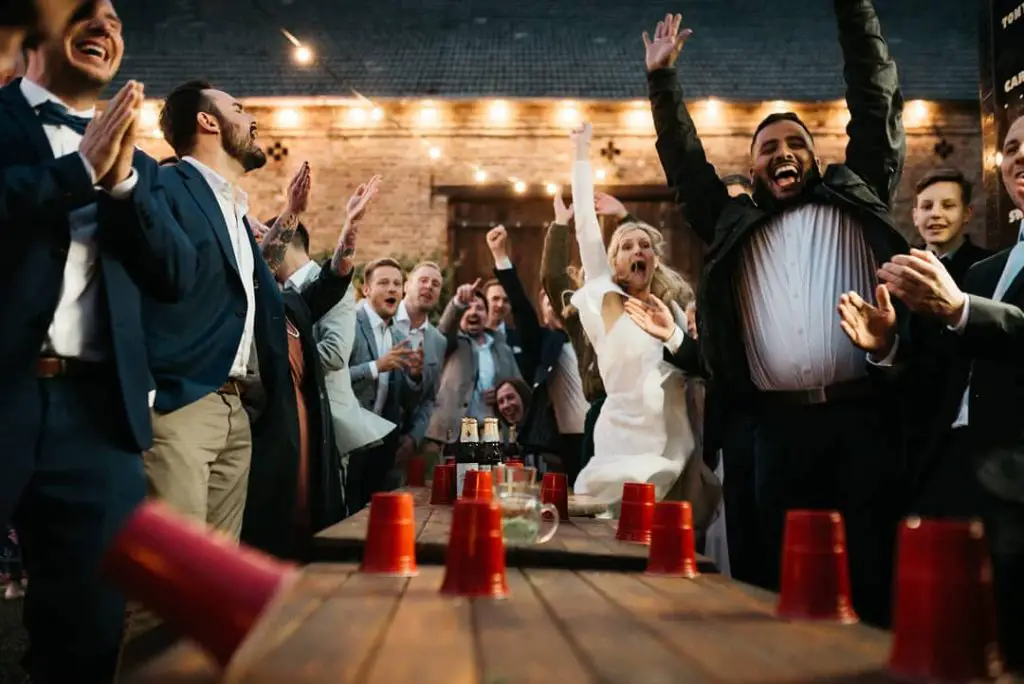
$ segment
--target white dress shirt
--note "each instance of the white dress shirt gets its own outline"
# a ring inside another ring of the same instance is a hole
[[[868,301],[874,301],[876,263],[860,227],[839,209],[825,205],[807,204],[778,215],[750,237],[742,251],[738,295],[744,338],[752,380],[759,389],[783,391],[818,389],[866,375],[865,358],[842,331],[835,311],[840,295],[849,291],[857,292]]]
[[[285,284],[288,287],[297,292],[301,292],[309,274],[313,269],[317,267],[316,263],[311,260],[299,268],[290,276]]]
[[[484,394],[494,387],[496,368],[492,349],[495,339],[490,333],[484,333],[482,343],[474,338],[469,338],[475,352],[477,364],[476,380],[473,391],[467,416],[480,420],[495,415],[491,409],[484,400]]]
[[[367,316],[374,334],[378,359],[387,354],[393,346],[393,338],[391,328],[391,321],[384,321],[369,304],[365,298],[361,304]],[[376,414],[381,415],[387,400],[388,395],[390,372],[380,372],[376,360],[370,363],[371,375],[377,380],[377,387],[374,408]]]
[[[412,327],[411,319],[407,310],[404,299],[400,303],[394,320],[396,324],[400,326],[408,339],[417,339],[421,345],[425,338],[427,329],[430,325],[429,318],[425,317],[423,322],[417,327]]]
[[[43,346],[43,352],[63,357],[92,361],[102,360],[109,354],[108,315],[99,301],[100,282],[96,234],[97,228],[97,204],[91,204],[72,211],[69,216],[70,243],[64,269],[61,294]],[[67,126],[46,124],[42,126],[55,158],[77,153],[83,136]],[[87,118],[94,117],[95,108],[83,111],[73,110],[46,89],[27,79],[22,79],[20,89],[28,104],[33,110],[44,102],[52,101],[67,109],[70,114]],[[133,169],[129,178],[117,185],[111,193],[114,198],[123,199],[129,196],[137,184],[137,174]],[[94,183],[98,181],[94,170],[86,158],[80,154],[84,166]]]
[[[255,298],[254,276],[255,268],[255,256],[249,240],[249,232],[244,220],[248,212],[248,195],[212,169],[193,157],[187,156],[183,159],[194,166],[201,174],[216,198],[226,224],[235,260],[245,293],[246,303],[246,313],[243,331],[228,377],[245,380],[254,338]]]

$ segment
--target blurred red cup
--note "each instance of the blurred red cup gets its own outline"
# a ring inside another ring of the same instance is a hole
[[[437,465],[434,469],[434,473],[432,481],[430,505],[451,505],[452,501],[452,493],[454,486],[452,481],[453,475],[453,469],[444,465]]]
[[[508,468],[520,468],[524,467],[524,463],[519,460],[514,459],[505,462],[504,465]]]
[[[441,593],[473,597],[504,598],[508,593],[506,581],[505,552],[502,534],[502,515],[500,505],[492,500],[479,500],[461,499],[455,503],[446,558],[446,566]]]
[[[453,457],[445,457],[445,460],[444,465],[456,466],[456,459]]]
[[[477,499],[488,501],[493,498],[493,479],[490,471],[470,470],[465,472],[462,498],[468,500]]]
[[[888,670],[900,678],[923,681],[960,682],[995,679],[1003,673],[998,643],[990,557],[983,526],[981,522],[923,519],[912,516],[901,523],[898,535],[892,648]]]
[[[655,486],[650,483],[640,483],[628,482],[623,485],[623,492],[616,538],[621,541],[649,544],[651,540],[651,533],[655,504]]]
[[[407,486],[412,487],[426,487],[425,479],[426,471],[426,459],[421,456],[412,456],[409,461],[407,472]]]
[[[207,529],[199,523],[179,515],[160,502],[152,501],[141,504],[114,539],[102,559],[102,571],[126,596],[143,604],[174,628],[200,645],[223,666],[227,666],[236,651],[273,601],[285,595],[299,575],[295,568],[254,550],[236,544],[233,540]]]
[[[541,502],[544,503],[554,505],[558,511],[560,521],[569,521],[567,483],[567,479],[565,473],[554,473],[550,472],[543,475],[541,490]]]
[[[698,577],[695,547],[695,536],[692,524],[692,509],[689,502],[673,502],[658,502],[654,509],[651,538],[647,569],[648,573],[661,575],[690,578]]]
[[[373,494],[371,500],[367,533],[361,570],[366,573],[405,577],[414,576],[417,572],[415,553],[415,528],[414,505],[412,494],[405,492],[383,492]]]
[[[777,616],[794,619],[836,621],[845,624],[857,622],[858,618],[852,607],[844,524],[841,514],[835,511],[792,510],[787,513],[784,534],[781,567],[780,596],[777,608]]]

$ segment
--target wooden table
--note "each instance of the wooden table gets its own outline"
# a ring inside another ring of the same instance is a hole
[[[861,626],[787,622],[773,617],[774,597],[715,574],[692,580],[650,577],[644,574],[534,569],[508,571],[509,596],[506,600],[452,598],[438,593],[444,568],[424,565],[412,580],[362,575],[350,565],[309,565],[293,592],[260,624],[260,634],[248,641],[225,677],[198,648],[184,642],[134,673],[128,684],[208,684],[219,681],[252,684],[405,684],[557,684],[609,683],[640,684],[892,682],[883,669],[891,643],[888,634]]]
[[[592,570],[645,571],[649,547],[642,544],[622,542],[615,539],[617,521],[591,518],[575,517],[559,524],[555,537],[545,544],[506,547],[506,564],[511,567],[552,568]],[[416,524],[416,553],[418,564],[444,565],[453,506],[430,506],[430,490],[416,488],[408,490],[414,495]],[[361,562],[369,518],[369,507],[356,514],[318,533],[314,539],[314,560],[333,562]],[[713,561],[698,555],[698,566],[702,573],[716,572]]]

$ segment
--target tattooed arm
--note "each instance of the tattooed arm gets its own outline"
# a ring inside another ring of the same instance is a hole
[[[381,179],[380,175],[374,175],[367,183],[361,184],[347,202],[345,223],[341,232],[337,246],[331,260],[331,269],[340,276],[347,276],[351,274],[355,263],[356,241],[360,221],[365,213],[366,208],[377,196]]]
[[[311,185],[311,176],[308,162],[304,162],[290,183],[288,193],[288,204],[285,210],[261,238],[261,249],[264,260],[272,273],[276,273],[282,262],[288,246],[293,239],[299,223],[299,217],[308,207]]]

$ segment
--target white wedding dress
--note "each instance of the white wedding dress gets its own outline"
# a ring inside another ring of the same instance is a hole
[[[664,361],[664,346],[623,315],[606,331],[601,312],[604,295],[609,292],[626,295],[613,280],[594,205],[594,192],[590,162],[578,161],[574,164],[572,183],[577,236],[586,282],[571,298],[571,304],[578,309],[581,323],[596,352],[598,365],[607,396],[595,425],[594,436],[594,455],[578,476],[573,491],[608,504],[618,504],[625,482],[649,482],[655,485],[658,500],[663,499],[678,479],[689,458],[693,457],[695,442],[687,412],[685,379],[681,371]]]

